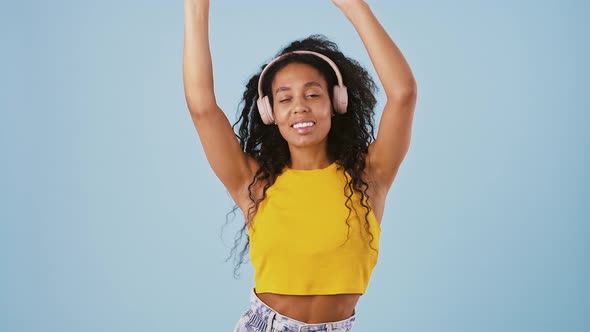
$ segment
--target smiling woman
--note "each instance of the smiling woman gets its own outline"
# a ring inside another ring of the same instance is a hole
[[[248,81],[243,96],[243,109],[233,128],[216,102],[208,37],[209,2],[205,0],[185,0],[185,41],[183,67],[186,102],[210,165],[245,216],[242,231],[247,231],[248,241],[242,255],[250,248],[250,257],[255,270],[254,283],[250,295],[250,307],[238,320],[234,331],[351,331],[356,317],[356,304],[366,290],[378,258],[382,217],[387,193],[408,150],[417,91],[413,75],[401,52],[381,26],[366,3],[358,0],[333,0],[335,4],[353,25],[364,43],[387,96],[377,138],[373,134],[376,85],[364,68],[340,52],[336,44],[319,35],[292,42]],[[232,129],[238,125],[238,140]]]
[[[273,97],[274,101],[273,108],[274,123],[278,128],[282,137],[286,140],[290,147],[291,159],[299,160],[299,158],[293,158],[293,154],[308,153],[314,149],[319,153],[327,151],[327,137],[331,127],[332,107],[326,81],[321,73],[311,65],[293,62],[289,64],[276,74],[272,84]]]

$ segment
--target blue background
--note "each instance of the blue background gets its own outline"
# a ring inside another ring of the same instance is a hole
[[[144,331],[230,331],[247,307],[253,274],[249,262],[241,267],[241,279],[233,279],[233,262],[225,262],[242,219],[240,213],[222,229],[233,202],[208,166],[185,104],[182,83],[183,1],[72,1],[4,1],[0,9],[0,112],[0,331]],[[367,292],[358,303],[355,331],[588,331],[590,323],[589,250],[590,229],[589,130],[589,6],[586,1],[370,1],[373,10],[411,64],[419,89],[411,147],[389,194],[383,220],[380,258]],[[256,1],[212,1],[210,27],[217,100],[233,123],[246,79],[291,40],[320,32],[337,42],[343,51],[375,73],[363,46],[350,23],[330,1]],[[380,90],[378,115],[385,97]]]

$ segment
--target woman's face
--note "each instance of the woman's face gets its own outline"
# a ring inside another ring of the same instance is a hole
[[[281,134],[291,147],[307,147],[321,145],[327,146],[327,136],[331,126],[332,108],[330,97],[326,81],[322,74],[316,69],[310,65],[292,62],[277,72],[271,85],[273,98],[273,116]]]

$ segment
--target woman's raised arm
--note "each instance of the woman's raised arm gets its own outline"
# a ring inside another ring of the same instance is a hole
[[[355,28],[366,48],[375,69],[383,86],[387,99],[380,122],[376,139],[369,147],[367,158],[367,167],[371,177],[380,184],[389,189],[404,158],[409,148],[413,118],[417,96],[416,82],[409,66],[401,52],[381,25],[371,10],[368,4],[360,0],[333,0],[334,4],[343,12]]]
[[[213,170],[237,203],[241,195],[247,192],[247,186],[250,182],[256,169],[256,162],[243,152],[227,118],[217,104],[214,92],[213,74],[208,35],[209,5],[209,0],[185,0],[184,44],[183,53],[183,79],[186,102],[208,161]]]

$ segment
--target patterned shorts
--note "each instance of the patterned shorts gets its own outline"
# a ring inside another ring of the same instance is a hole
[[[356,309],[353,313],[352,316],[344,320],[339,321],[314,324],[308,324],[282,315],[275,311],[260,300],[255,292],[254,286],[250,293],[250,307],[240,318],[235,327],[233,332],[351,332],[356,316]]]

